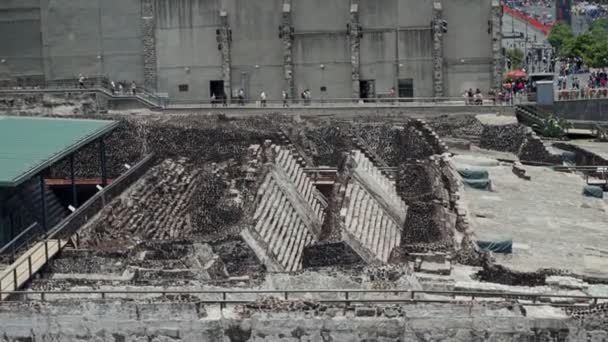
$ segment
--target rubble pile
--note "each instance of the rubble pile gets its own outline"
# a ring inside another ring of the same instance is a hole
[[[199,185],[197,189],[193,194],[191,209],[192,220],[194,232],[198,235],[221,237],[228,236],[231,232],[230,227],[238,223],[241,219],[243,214],[239,198],[232,198],[226,195],[230,190],[237,195],[238,191],[235,189],[231,189],[227,181],[217,173],[211,172],[201,172],[198,177],[199,181]]]
[[[230,276],[237,277],[242,277],[247,276],[253,278],[263,278],[266,271],[264,265],[260,263],[255,254],[244,241],[239,238],[233,237],[229,237],[224,239],[210,242],[214,252],[216,254],[223,260],[226,270]]]
[[[133,165],[143,158],[147,153],[146,139],[148,127],[142,120],[133,120],[121,119],[117,128],[108,136],[104,139],[106,159],[106,170],[108,178],[116,178],[126,171],[125,164]],[[99,144],[95,143],[87,146],[77,152],[74,158],[74,167],[76,178],[98,178],[101,174],[101,167],[99,149]],[[68,179],[70,176],[70,161],[68,157],[51,167],[51,177]]]
[[[546,278],[554,276],[573,276],[570,272],[563,270],[547,268],[532,272],[523,272],[515,271],[501,265],[495,264],[487,263],[483,265],[483,269],[476,274],[477,279],[483,281],[508,285],[539,286],[546,285]]]
[[[345,133],[340,127],[330,125],[321,127],[307,128],[299,134],[298,141],[303,147],[312,157],[316,166],[336,166],[341,162],[343,152],[349,152],[352,148],[352,143]]]
[[[378,157],[389,166],[393,166],[398,165],[400,149],[394,144],[400,131],[397,128],[391,125],[379,124],[363,124],[361,125],[355,125],[351,126],[350,134],[356,141],[365,152]],[[381,167],[385,165],[377,165]]]
[[[151,122],[147,139],[150,150],[155,152],[159,157],[164,158],[186,157],[196,163],[213,162],[219,162],[231,159],[241,162],[246,155],[248,147],[252,144],[259,143],[267,139],[278,139],[278,131],[271,121],[264,118],[234,121],[211,121],[207,118],[175,118],[165,122]]]
[[[528,128],[525,139],[520,148],[518,152],[518,158],[524,162],[528,161],[545,163],[553,165],[558,165],[562,163],[560,155],[550,153],[547,148],[542,141],[532,130],[533,129]]]
[[[480,147],[486,149],[509,152],[517,154],[525,140],[526,134],[526,127],[518,124],[509,124],[507,125],[484,125],[480,141]]]
[[[90,241],[112,240],[123,241],[138,241],[152,239],[176,239],[191,236],[193,231],[190,211],[193,195],[199,188],[198,170],[184,159],[175,160],[167,159],[159,165],[153,168],[124,195],[107,205],[100,215],[106,219],[95,221],[94,226],[89,229]]]
[[[452,233],[450,226],[445,218],[445,209],[439,202],[412,202],[408,208],[407,217],[402,234],[402,245],[418,244],[422,243],[427,244],[449,241]]]
[[[434,131],[442,137],[449,137],[467,139],[474,137],[478,137],[482,134],[483,126],[479,120],[473,115],[450,116],[446,115],[432,119],[427,123],[432,127]]]
[[[398,192],[403,200],[408,204],[416,202],[429,202],[433,200],[438,200],[442,201],[450,196],[444,188],[439,165],[431,160],[419,160],[409,163],[400,165],[397,183]]]

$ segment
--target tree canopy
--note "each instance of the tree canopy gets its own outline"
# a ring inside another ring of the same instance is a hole
[[[608,66],[608,19],[597,19],[591,26],[588,32],[578,35],[574,35],[570,26],[562,22],[555,24],[548,38],[549,43],[557,49],[561,57],[577,57],[581,58],[585,64],[591,67],[603,67]]]
[[[524,64],[523,62],[524,60],[524,53],[521,49],[515,48],[513,49],[507,49],[506,53],[507,57],[511,62],[511,69],[516,70],[522,69]]]

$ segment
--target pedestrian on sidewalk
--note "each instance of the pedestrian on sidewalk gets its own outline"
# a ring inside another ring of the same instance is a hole
[[[243,89],[241,87],[238,92],[238,96],[239,104],[242,106],[246,105],[245,104],[245,93]]]
[[[216,101],[216,97],[214,93],[212,93],[211,98],[211,100],[212,108],[216,108],[217,104]]]
[[[261,107],[266,107],[267,105],[267,96],[265,92],[266,91],[262,91],[260,95],[261,105]]]
[[[137,92],[137,87],[135,81],[132,81],[131,86],[132,95],[134,96],[138,95],[136,94]]]
[[[81,73],[78,78],[79,86],[80,89],[85,89],[85,83],[86,77]]]
[[[288,100],[289,95],[288,94],[286,90],[283,90],[282,92],[283,106],[284,108],[289,107]]]
[[[116,92],[116,85],[114,81],[112,81],[111,80],[110,85],[111,94],[114,96]]]

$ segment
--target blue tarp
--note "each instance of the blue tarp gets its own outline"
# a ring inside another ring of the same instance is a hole
[[[561,160],[567,162],[575,163],[576,161],[576,153],[568,151],[563,151],[561,154]]]
[[[491,189],[491,181],[488,179],[463,179],[463,182],[465,185],[475,189],[481,190],[485,190],[490,191]]]
[[[592,197],[602,199],[603,197],[603,190],[601,187],[597,186],[590,186],[588,185],[584,187],[583,191],[583,195],[588,197]]]
[[[494,252],[494,253],[511,254],[512,252],[512,244],[513,246],[512,240],[507,240],[505,241],[477,241],[477,244],[481,249]]]
[[[459,169],[457,170],[460,175],[465,179],[475,180],[488,179],[489,179],[489,174],[487,170],[481,169],[463,168],[465,169]]]

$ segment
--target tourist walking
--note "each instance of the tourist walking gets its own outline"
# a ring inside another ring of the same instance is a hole
[[[266,91],[262,91],[260,95],[261,108],[262,107],[266,107],[267,105],[267,96],[265,92]]]
[[[245,93],[243,89],[241,87],[238,92],[238,96],[239,104],[242,106],[246,105],[245,104]]]
[[[289,95],[288,94],[286,90],[283,90],[282,92],[283,106],[284,108],[289,107],[288,100]]]
[[[78,80],[79,84],[79,88],[81,89],[85,89],[85,81],[86,79],[84,75],[83,74],[79,74]]]

